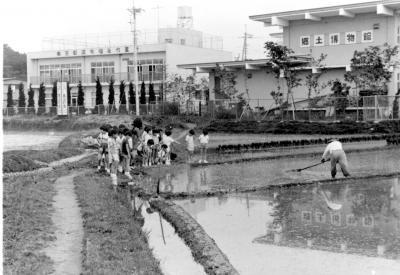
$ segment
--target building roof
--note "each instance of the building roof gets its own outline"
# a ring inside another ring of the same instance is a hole
[[[206,73],[214,69],[218,66],[222,67],[229,70],[229,69],[236,70],[240,69],[253,70],[257,70],[263,67],[268,67],[272,66],[271,59],[254,59],[256,60],[236,61],[215,62],[205,63],[183,64],[177,65],[178,68],[185,69],[190,69],[194,70],[198,73]],[[290,62],[293,64],[299,64],[297,65],[307,64],[311,61],[311,57],[307,55],[292,55]]]
[[[336,16],[349,17],[353,17],[357,14],[376,12],[378,15],[387,16],[393,16],[396,11],[400,9],[400,0],[385,0],[383,1],[376,1],[361,3],[334,6],[317,8],[298,10],[265,14],[255,15],[249,17],[251,20],[263,22],[268,26],[289,26],[289,21],[300,20],[304,20],[319,21],[323,18]]]
[[[3,85],[19,85],[21,83],[26,84],[26,80],[21,80],[13,78],[3,78]]]

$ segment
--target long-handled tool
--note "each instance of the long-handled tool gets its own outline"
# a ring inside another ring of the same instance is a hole
[[[322,164],[325,162],[320,162],[316,164],[315,164],[302,168],[290,170],[286,171],[288,172],[299,172],[303,170],[308,169]]]

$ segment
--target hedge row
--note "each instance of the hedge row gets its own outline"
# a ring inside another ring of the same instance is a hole
[[[394,136],[392,136],[387,138],[386,141],[388,145],[400,145],[400,136],[398,135]]]
[[[355,122],[351,121],[335,122],[309,122],[291,121],[277,122],[271,121],[267,122],[245,121],[217,121],[219,120],[211,122],[207,129],[210,132],[244,133],[260,133],[283,134],[316,134],[333,135],[356,134],[363,134],[380,133],[385,134],[396,133],[400,133],[400,120],[392,121],[383,121],[378,123],[368,122]]]
[[[283,147],[302,146],[312,145],[325,144],[329,142],[329,138],[312,139],[292,140],[273,141],[260,143],[240,144],[224,145],[220,145],[216,148],[218,153],[224,153],[242,151],[246,151],[261,150],[271,148]],[[386,140],[390,144],[395,144],[400,141],[400,134],[392,135],[385,134],[383,135],[375,135],[339,138],[338,140],[343,143],[356,142],[367,141]]]

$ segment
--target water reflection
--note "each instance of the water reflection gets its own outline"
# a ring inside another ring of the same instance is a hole
[[[184,165],[159,173],[146,180],[154,182],[160,181],[160,192],[169,193],[178,193],[182,192],[187,193],[193,193],[210,190],[217,190],[221,188],[252,187],[281,184],[292,182],[301,182],[312,181],[330,178],[329,165],[324,165],[305,170],[300,173],[287,171],[310,164],[315,163],[315,157],[303,157],[301,158],[286,158],[271,160],[257,161],[228,164],[194,167],[188,165]],[[394,149],[390,151],[380,151],[356,153],[348,154],[349,163],[352,176],[361,176],[391,173],[400,171],[400,164],[399,159],[400,149]],[[329,196],[329,190],[327,194],[322,192],[320,196]]]
[[[262,243],[273,243],[282,245],[304,247],[333,251],[342,251],[371,256],[382,256],[390,258],[398,258],[400,254],[400,201],[399,178],[385,180],[378,183],[351,185],[331,185],[306,187],[301,189],[281,189],[272,201],[273,205],[273,222],[268,225],[266,235],[258,238],[254,241]]]
[[[148,241],[154,255],[160,262],[160,266],[163,273],[167,275],[184,274],[188,274],[201,275],[205,274],[203,267],[193,260],[190,249],[188,248],[175,232],[174,228],[162,218],[160,214],[152,209],[147,199],[139,197],[136,189],[129,187],[129,191],[127,192],[129,204],[132,210],[133,217],[140,225],[144,231],[148,233]]]
[[[276,188],[270,191],[212,198],[201,198],[192,203],[188,200],[176,202],[193,216],[213,239],[241,274],[263,274],[267,273],[278,274],[372,274],[400,274],[400,202],[400,189],[399,178],[376,181],[366,181],[349,184],[319,185],[297,188]]]

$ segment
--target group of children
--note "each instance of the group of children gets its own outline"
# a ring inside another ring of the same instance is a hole
[[[170,165],[172,160],[176,159],[176,154],[171,152],[172,143],[181,144],[172,138],[170,129],[164,130],[147,127],[142,128],[142,123],[140,119],[136,119],[133,123],[133,129],[128,129],[123,123],[118,127],[105,124],[100,127],[101,133],[96,137],[99,145],[98,164],[98,169],[100,172],[103,161],[106,172],[110,174],[114,185],[117,185],[117,172],[124,173],[129,179],[133,179],[130,173],[131,167],[137,165],[146,167],[163,164]],[[203,134],[199,137],[201,157],[199,162],[207,163],[206,157],[207,151],[207,146],[209,138],[206,130],[203,130]],[[186,141],[188,156],[188,161],[191,163],[195,147],[194,144],[194,130],[190,130],[186,137]]]

